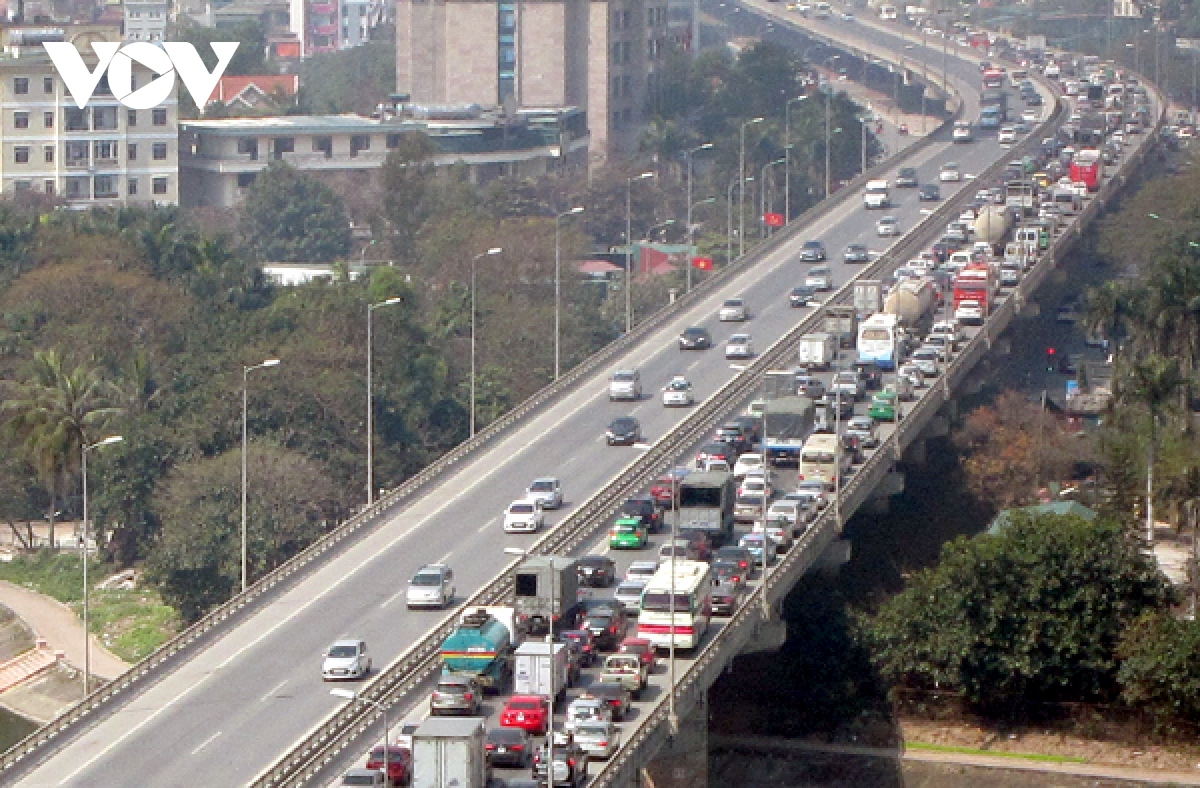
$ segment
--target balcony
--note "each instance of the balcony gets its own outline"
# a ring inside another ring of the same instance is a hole
[[[337,14],[337,5],[332,3],[313,3],[308,6],[308,11],[311,16],[327,15],[334,16]]]
[[[312,30],[316,35],[325,36],[334,36],[336,37],[339,31],[337,24],[319,24],[313,26]]]

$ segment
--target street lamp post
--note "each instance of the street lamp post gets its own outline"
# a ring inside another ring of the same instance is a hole
[[[486,256],[493,256],[502,253],[503,248],[495,247],[472,257],[470,288],[471,292],[470,325],[470,392],[469,415],[469,437],[473,438],[476,432],[476,317],[477,313],[476,302],[477,297],[476,284],[476,271],[478,261]]]
[[[807,96],[799,96],[787,100],[785,104],[785,130],[784,145],[786,165],[785,166],[785,224],[789,223],[791,218],[790,205],[790,153],[793,147],[790,140],[790,109],[792,104],[801,102],[807,98]]]
[[[554,631],[554,612],[552,608],[549,616],[547,641],[548,647],[549,677],[549,718],[547,728],[547,786],[554,786],[554,719],[556,700],[556,669]],[[530,556],[530,551],[517,547],[507,547],[503,549],[506,554],[524,557]],[[556,599],[555,578],[555,572],[551,570],[550,593],[550,599]]]
[[[84,644],[84,698],[90,694],[90,645],[89,622],[89,597],[90,593],[88,577],[88,544],[90,531],[87,460],[90,450],[123,441],[123,436],[113,435],[92,444],[81,445],[82,505],[83,511],[82,561],[83,567],[83,604],[82,613]]]
[[[632,289],[632,263],[631,259],[633,243],[632,239],[631,216],[631,190],[633,182],[655,177],[653,172],[644,172],[638,175],[627,178],[626,201],[626,221],[625,270],[625,291],[626,333],[632,331],[633,319],[631,293]]]
[[[248,450],[248,377],[250,372],[259,369],[274,367],[280,364],[280,359],[268,359],[257,365],[243,367],[243,395],[241,491],[241,592],[245,592],[248,585],[248,543],[247,532],[248,510],[247,506],[248,476],[247,454]]]
[[[764,485],[762,510],[763,533],[763,570],[762,593],[762,611],[765,620],[769,620],[771,611],[769,599],[768,582],[770,567],[767,552],[770,543],[770,539],[767,529],[767,498],[766,489]],[[762,417],[761,446],[764,474],[764,484],[769,477],[771,464],[770,464],[767,445],[768,441],[767,429],[768,429],[769,398],[764,385],[762,395],[763,404]]]
[[[764,122],[764,117],[758,117],[742,123],[740,127],[739,170],[739,257],[745,254],[745,229],[744,218],[745,185],[747,181],[745,170],[745,140],[747,127],[751,125]]]
[[[561,219],[581,213],[585,210],[583,206],[577,206],[567,211],[557,214],[555,218],[555,267],[554,290],[554,380],[558,380],[560,376],[561,340],[561,257],[560,245]]]
[[[787,158],[780,158],[764,165],[761,172],[760,179],[760,221],[762,228],[762,237],[769,237],[770,233],[765,218],[768,208],[774,206],[767,203],[768,188],[767,173],[769,169],[780,164],[786,164]]]
[[[375,309],[400,303],[403,299],[396,297],[374,304],[368,304],[367,313],[367,421],[367,504],[368,508],[374,501],[375,494],[373,478],[373,340],[372,317]]]
[[[726,261],[727,265],[733,261],[733,188],[739,183],[739,179],[735,177],[730,182],[727,192],[727,254]],[[754,181],[752,176],[744,181]]]
[[[831,78],[827,80],[825,124],[825,188],[824,195],[827,200],[830,195],[831,188],[831,105],[833,90],[833,82]],[[826,59],[825,63],[827,68],[829,63],[840,58],[839,54]]]
[[[391,783],[389,757],[390,757],[388,736],[389,730],[387,704],[364,697],[354,690],[339,688],[330,689],[330,695],[350,700],[360,700],[382,711],[383,727],[383,772],[386,785]]]
[[[689,257],[686,274],[685,292],[690,292],[692,285],[692,262],[690,258],[694,255],[694,249],[691,248],[693,243],[693,219],[692,215],[693,203],[693,193],[692,189],[693,181],[693,157],[696,152],[712,149],[715,145],[709,141],[686,151],[687,165],[687,198],[688,208],[686,217],[689,251]]]
[[[695,250],[694,245],[694,226],[690,218],[695,208],[701,205],[716,203],[717,197],[709,197],[704,199],[690,203],[688,212],[689,218],[687,232],[687,241],[689,248],[689,258],[687,266],[686,281],[686,292],[690,292],[692,285],[692,270],[694,262],[692,258]]]

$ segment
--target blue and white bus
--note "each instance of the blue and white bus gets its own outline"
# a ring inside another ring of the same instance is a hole
[[[878,313],[860,323],[856,347],[859,361],[872,361],[881,369],[894,369],[898,360],[900,335],[897,315]]]

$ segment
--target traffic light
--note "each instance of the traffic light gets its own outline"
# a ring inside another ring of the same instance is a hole
[[[1056,371],[1055,356],[1055,347],[1048,347],[1046,351],[1047,361],[1047,370],[1051,372]]]

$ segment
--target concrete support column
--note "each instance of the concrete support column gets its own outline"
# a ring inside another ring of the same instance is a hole
[[[642,785],[657,788],[708,788],[708,703],[706,692],[689,714],[680,719],[680,729],[676,735],[670,738],[649,763],[643,768],[640,781]]]

